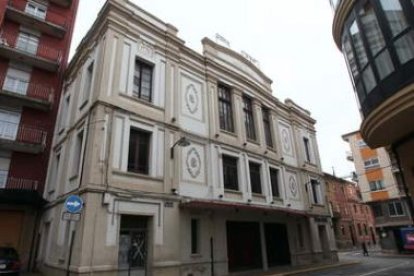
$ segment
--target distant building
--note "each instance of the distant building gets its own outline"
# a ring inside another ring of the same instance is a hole
[[[72,275],[92,272],[96,275],[115,275],[130,268],[139,275],[225,275],[240,271],[267,271],[277,266],[336,262],[337,256],[320,163],[314,120],[307,111],[289,100],[282,103],[272,95],[270,79],[253,64],[239,53],[204,38],[202,55],[187,47],[177,35],[178,30],[128,1],[110,0],[105,3],[96,21],[83,40],[68,68],[55,136],[45,195],[50,202],[46,207],[42,220],[39,265],[46,275],[64,275],[68,266]],[[75,192],[86,202],[79,222],[62,220],[65,197]]]
[[[414,125],[413,121],[414,113],[414,0],[330,0],[335,12],[333,23],[333,36],[337,46],[343,53],[354,88],[362,117],[362,123],[360,127],[361,136],[371,148],[387,147],[397,160],[396,164],[400,169],[402,184],[406,189],[410,189],[411,200],[407,202],[412,213],[414,209],[413,203],[414,189]]]
[[[393,165],[387,152],[384,148],[371,149],[366,144],[358,131],[343,135],[343,139],[348,142],[351,149],[348,159],[354,163],[358,180],[358,185],[360,188],[363,202],[367,203],[371,206],[374,215],[377,232],[381,238],[380,243],[383,250],[392,251],[403,251],[403,242],[401,236],[401,229],[412,224],[412,217],[407,202],[409,200],[398,181],[401,178],[399,170]]]
[[[64,70],[66,69],[73,30],[79,0],[7,0],[0,0],[0,7],[0,246],[11,246],[18,250],[24,270],[34,263],[37,240],[36,226],[39,222],[41,207],[45,202],[43,195],[49,157],[59,102]]]
[[[332,215],[333,228],[334,230],[338,250],[345,250],[360,249],[363,242],[371,249],[378,247],[378,237],[375,228],[375,220],[371,209],[368,204],[363,203],[359,188],[356,183],[345,180],[326,173],[324,175],[324,179],[326,186],[326,192]]]

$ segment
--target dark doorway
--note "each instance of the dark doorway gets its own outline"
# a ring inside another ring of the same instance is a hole
[[[353,228],[350,224],[349,227],[349,231],[350,233],[353,246],[357,245],[356,244],[354,233]]]
[[[148,217],[142,216],[122,215],[120,228],[119,239],[118,266],[119,270],[127,270],[129,275],[138,275],[136,276],[146,275],[147,251],[148,242],[147,241]]]
[[[288,237],[286,225],[282,224],[273,223],[269,223],[264,225],[266,245],[267,258],[268,262],[268,266],[271,267],[282,265],[287,265],[291,263],[290,249],[289,248]]]
[[[228,260],[229,272],[248,270],[262,268],[261,240],[260,239],[260,225],[256,222],[243,222],[227,221],[227,246]]]
[[[319,236],[324,259],[329,259],[330,257],[330,255],[329,242],[325,225],[319,225],[318,228]]]

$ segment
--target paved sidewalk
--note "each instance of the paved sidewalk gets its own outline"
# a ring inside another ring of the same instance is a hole
[[[283,269],[278,270],[271,273],[264,274],[264,275],[269,276],[281,276],[296,275],[304,273],[312,272],[320,270],[328,269],[333,268],[337,268],[346,266],[350,266],[360,264],[360,261],[341,261],[336,263],[330,264],[310,265],[295,267],[286,267]]]

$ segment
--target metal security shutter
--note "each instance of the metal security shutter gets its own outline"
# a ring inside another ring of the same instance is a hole
[[[19,241],[20,239],[24,214],[23,212],[13,211],[0,211],[0,246],[11,246],[17,249],[19,245]]]

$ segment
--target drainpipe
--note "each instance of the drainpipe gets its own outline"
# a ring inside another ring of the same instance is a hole
[[[406,199],[408,206],[412,222],[413,226],[414,224],[414,216],[413,218],[414,212],[414,207],[412,199],[409,194],[409,190],[407,184],[405,180],[403,168],[402,169],[400,157],[396,149],[396,145],[392,146],[392,151],[396,159],[398,168],[401,174],[401,179],[406,197]]]

